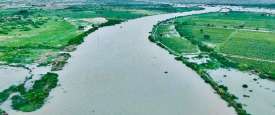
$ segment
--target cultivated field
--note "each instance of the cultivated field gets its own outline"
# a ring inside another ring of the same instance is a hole
[[[177,60],[182,62],[187,66],[191,68],[198,73],[205,82],[212,86],[221,97],[222,98],[229,103],[229,105],[234,107],[236,111],[239,115],[248,115],[244,105],[238,99],[235,95],[230,92],[231,86],[225,86],[219,83],[223,81],[216,81],[212,79],[218,76],[210,76],[207,70],[216,70],[220,68],[227,68],[231,72],[230,68],[248,71],[253,71],[262,77],[265,78],[275,79],[275,30],[274,32],[275,24],[275,16],[270,14],[253,13],[245,12],[231,12],[221,13],[217,13],[212,13],[189,16],[184,17],[180,17],[162,22],[155,26],[149,38],[151,41],[175,55]],[[243,84],[243,89],[250,86]],[[228,76],[224,74],[223,77],[225,78]],[[255,77],[254,81],[258,81]]]
[[[269,74],[269,78],[275,78],[275,42],[275,34],[274,30],[275,26],[275,16],[270,14],[251,13],[243,12],[230,12],[228,13],[213,13],[193,16],[178,18],[175,21],[176,28],[179,33],[183,36],[189,39],[197,41],[204,44],[213,49],[218,53],[224,56],[228,59],[233,61],[239,63],[240,69],[254,69],[264,74]]]

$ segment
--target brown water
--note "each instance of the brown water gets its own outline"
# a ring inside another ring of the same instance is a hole
[[[24,82],[25,78],[29,75],[29,71],[25,69],[21,68],[12,67],[4,66],[0,66],[0,91],[4,90],[8,88],[12,85],[19,84],[23,82]]]
[[[123,23],[115,26],[102,28],[88,36],[83,44],[79,46],[78,50],[73,53],[68,65],[60,73],[60,81],[61,87],[56,88],[51,94],[47,104],[41,109],[35,112],[29,113],[16,112],[9,108],[9,101],[2,105],[3,109],[12,115],[21,115],[25,114],[32,115],[229,115],[236,114],[233,108],[228,108],[226,104],[218,95],[214,94],[212,88],[208,85],[193,71],[182,64],[174,60],[174,57],[170,55],[166,51],[152,43],[147,39],[150,31],[157,22],[177,16],[181,16],[216,11],[218,11],[218,7],[214,8],[208,8],[203,11],[188,12],[184,13],[162,15],[146,17]],[[5,80],[1,81],[1,88],[6,88],[12,83],[21,82],[26,74],[28,75],[26,70],[14,70],[9,68],[9,70],[0,68],[0,77]],[[257,9],[242,9],[234,6],[233,10],[254,11],[262,11]],[[7,78],[3,75],[15,76],[19,78]],[[231,92],[238,94],[239,88]],[[224,73],[218,71],[217,76]],[[268,10],[262,10],[265,12],[271,12]],[[166,70],[169,73],[165,74]]]
[[[252,73],[237,71],[239,70],[230,69],[232,70],[224,69],[220,69],[216,70],[210,70],[209,72],[213,79],[219,83],[219,84],[227,86],[229,90],[229,92],[233,94],[239,98],[238,101],[245,105],[244,108],[250,113],[254,115],[274,115],[275,113],[275,82],[270,80],[264,79],[260,79],[258,75],[253,75]],[[245,84],[249,86],[246,88],[241,87]],[[223,76],[226,75],[226,77]]]
[[[79,47],[77,51],[73,53],[68,65],[60,73],[60,82],[61,86],[53,91],[48,103],[41,109],[35,112],[29,113],[25,113],[32,115],[97,115],[192,115],[234,115],[235,111],[231,108],[227,107],[227,104],[216,94],[214,94],[214,90],[208,85],[193,71],[177,61],[166,51],[152,43],[148,39],[149,33],[155,24],[159,21],[171,18],[175,16],[186,15],[215,11],[218,9],[206,9],[208,10],[176,14],[170,14],[146,17],[130,21],[114,26],[102,28],[88,36],[83,44]],[[13,114],[25,114],[11,111],[7,111]],[[164,74],[166,70],[168,73]]]

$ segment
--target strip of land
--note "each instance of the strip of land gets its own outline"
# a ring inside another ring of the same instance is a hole
[[[177,56],[176,59],[182,62],[194,70],[208,83],[214,88],[221,97],[229,103],[229,105],[234,107],[238,114],[243,115],[248,114],[241,103],[237,99],[237,97],[230,93],[227,87],[219,84],[211,78],[207,71],[210,70],[214,70],[220,68],[234,68],[243,71],[252,71],[263,78],[267,78],[274,79],[275,75],[274,70],[274,46],[275,42],[274,40],[275,36],[274,32],[275,24],[274,22],[275,16],[271,14],[261,13],[239,12],[225,12],[221,13],[212,13],[189,16],[184,17],[180,17],[162,22],[155,26],[149,39],[153,42],[164,48],[174,55]]]

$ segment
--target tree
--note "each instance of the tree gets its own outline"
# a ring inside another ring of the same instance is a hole
[[[204,35],[204,39],[208,39],[206,40],[210,39],[210,35]]]
[[[205,31],[202,29],[200,29],[200,32],[203,33]]]

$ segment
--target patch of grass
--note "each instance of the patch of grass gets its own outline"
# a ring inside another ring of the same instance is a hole
[[[242,62],[239,66],[240,69],[243,70],[249,70],[253,69],[257,72],[261,74],[261,77],[266,78],[274,79],[275,73],[275,68],[274,63],[267,62],[261,61],[252,60],[248,59],[243,59],[231,57],[227,57],[234,61],[238,62]]]
[[[264,75],[274,79],[275,72],[273,68],[275,68],[275,64],[271,62],[275,61],[275,34],[274,30],[275,26],[275,21],[274,23],[275,16],[273,15],[257,13],[241,12],[230,12],[228,13],[213,13],[182,17],[175,19],[176,28],[180,35],[186,37],[189,41],[202,47],[205,46],[204,48],[199,48],[202,50],[206,49],[210,49],[210,52],[215,52],[216,56],[221,57],[224,55],[231,55],[219,61],[223,61],[225,65],[230,65],[237,68],[241,70],[257,70],[260,75],[264,74]],[[234,64],[228,64],[229,61],[224,60],[231,60]]]
[[[232,35],[232,39],[228,40],[226,43],[221,46],[220,47],[220,52],[233,55],[245,56],[246,57],[263,59],[268,60],[275,60],[275,45],[274,47],[275,41],[275,33],[271,32],[258,32],[242,31],[238,31],[233,37]]]
[[[171,52],[175,52],[176,54],[187,53],[196,53],[198,51],[196,46],[195,46],[187,40],[179,35],[176,31],[172,23],[170,22],[164,22],[166,23],[161,23],[157,26],[154,28],[153,32],[153,36],[150,36],[154,39],[153,41],[161,44],[167,48],[170,48],[167,50],[171,50]]]
[[[37,60],[39,60],[41,55],[44,53],[51,52],[55,52],[59,51],[65,47],[69,45],[69,41],[74,38],[80,34],[77,30],[77,28],[64,20],[58,21],[51,20],[44,25],[40,28],[31,30],[27,32],[13,32],[15,33],[9,35],[11,38],[1,42],[0,44],[2,56],[0,57],[0,61],[6,62],[9,63],[20,63],[25,64],[25,63],[29,64],[33,63]]]
[[[179,12],[183,12],[195,10],[201,10],[204,8],[196,7],[192,7],[186,8],[180,7],[182,8],[176,8],[170,5],[149,4],[108,4],[106,5],[89,5],[73,6],[65,9],[57,10],[55,11],[57,12],[53,12],[53,15],[57,15],[65,17],[73,18],[77,19],[78,18],[89,18],[100,17],[104,17],[108,19],[119,20],[126,20],[140,17],[145,16],[157,14],[166,13]]]
[[[177,28],[177,31],[182,34],[184,33],[184,36],[188,37],[192,37],[197,40],[203,42],[211,44],[215,44],[222,43],[226,40],[228,36],[234,32],[234,29],[216,28],[210,28],[202,26],[194,26],[186,25],[188,26],[184,26],[184,28]],[[205,37],[206,35],[210,37]],[[186,34],[187,33],[189,34]]]
[[[175,7],[171,5],[167,4],[120,4],[116,5],[117,6],[129,8],[129,7],[135,9],[141,9],[150,11],[159,12],[173,13],[174,12],[184,12],[198,10],[203,10],[203,8],[194,6],[195,7]],[[113,6],[114,6],[114,5],[110,5]]]

